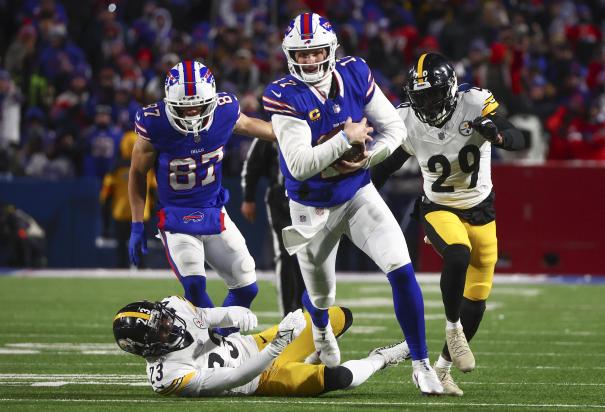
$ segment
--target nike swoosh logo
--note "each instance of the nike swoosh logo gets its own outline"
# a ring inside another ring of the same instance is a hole
[[[267,343],[268,341],[261,335],[259,335],[259,337],[262,341],[262,343]]]
[[[278,93],[272,90],[271,91],[276,97],[281,98],[282,93],[280,93],[282,92]]]
[[[139,121],[141,117],[139,112],[138,114],[137,112],[136,116],[136,120]]]

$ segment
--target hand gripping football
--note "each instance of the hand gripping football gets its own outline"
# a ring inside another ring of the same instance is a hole
[[[341,160],[349,162],[356,162],[360,161],[363,157],[365,150],[365,146],[361,144],[353,144],[351,148],[346,151],[335,163]],[[322,144],[331,139],[344,129],[344,124],[333,129],[328,133],[321,136],[318,140],[318,144]]]

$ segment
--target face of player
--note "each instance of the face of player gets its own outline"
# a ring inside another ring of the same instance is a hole
[[[189,107],[180,107],[176,108],[177,113],[179,116],[186,117],[199,116],[202,112],[204,108],[204,106],[193,106]]]
[[[303,65],[302,70],[307,73],[316,73],[319,69],[319,64],[314,64],[326,61],[328,53],[326,48],[321,48],[319,49],[314,49],[298,51],[295,52],[295,59],[297,63]]]

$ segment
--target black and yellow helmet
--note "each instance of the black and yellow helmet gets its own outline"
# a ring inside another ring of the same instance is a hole
[[[440,54],[432,53],[423,53],[409,70],[405,90],[409,98],[411,106],[418,118],[423,122],[435,127],[441,127],[456,108],[457,98],[457,81],[454,69],[450,62]]]
[[[184,320],[177,316],[173,308],[167,308],[165,303],[159,302],[139,301],[127,305],[118,311],[113,320],[113,331],[116,342],[120,348],[127,352],[145,357],[160,356],[173,351],[185,348],[193,342],[192,336],[187,332]]]

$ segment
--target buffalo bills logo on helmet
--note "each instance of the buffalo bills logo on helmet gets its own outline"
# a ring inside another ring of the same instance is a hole
[[[326,19],[322,17],[320,17],[319,22],[320,20],[320,24],[326,31],[333,32],[333,28],[330,22]]]
[[[178,83],[179,75],[179,71],[174,68],[172,68],[167,74],[165,82],[165,86],[172,86]]]
[[[200,77],[201,80],[207,83],[213,83],[214,81],[214,77],[212,73],[209,68],[204,66],[200,69],[199,73]]]
[[[196,211],[192,213],[184,216],[183,217],[182,219],[185,224],[192,222],[195,223],[200,222],[204,219],[205,215],[202,211]]]

